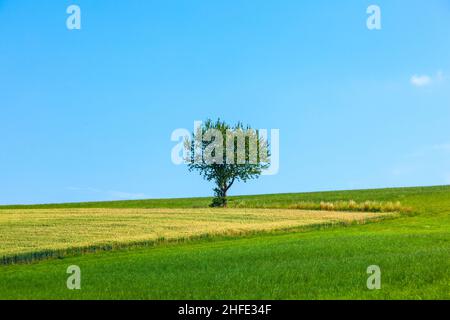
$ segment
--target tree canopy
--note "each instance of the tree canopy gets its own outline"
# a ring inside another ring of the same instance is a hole
[[[263,137],[258,130],[254,130],[249,125],[245,126],[240,122],[233,126],[231,126],[219,119],[215,121],[208,119],[193,134],[191,139],[186,140],[185,147],[189,150],[187,162],[190,171],[198,171],[205,180],[215,182],[214,194],[214,198],[211,206],[218,207],[227,207],[227,193],[234,183],[240,181],[245,182],[259,177],[264,169],[268,168],[270,164],[267,137]]]

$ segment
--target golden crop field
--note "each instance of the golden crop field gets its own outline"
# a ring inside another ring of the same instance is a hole
[[[0,210],[0,262],[7,263],[36,260],[73,253],[79,253],[92,251],[111,250],[115,248],[154,244],[160,242],[181,241],[203,237],[243,235],[249,233],[274,231],[314,225],[357,222],[362,223],[368,220],[388,215],[388,213],[311,211],[291,209],[216,209],[201,208],[203,209],[22,209]]]

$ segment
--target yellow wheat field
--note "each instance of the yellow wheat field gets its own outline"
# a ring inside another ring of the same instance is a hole
[[[82,252],[84,248],[90,248],[90,251],[123,247],[130,245],[192,239],[197,237],[242,235],[248,233],[280,230],[313,225],[341,223],[362,222],[387,215],[387,213],[311,211],[288,209],[26,209],[28,210],[16,209],[12,210],[0,210],[0,256],[6,264],[4,257],[25,256],[37,253],[48,257],[51,252],[63,252],[69,249]]]

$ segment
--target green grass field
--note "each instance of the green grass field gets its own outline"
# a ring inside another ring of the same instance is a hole
[[[129,246],[118,246],[117,250],[87,254],[83,250],[70,252],[63,258],[34,262],[30,264],[0,265],[0,299],[450,299],[450,186],[434,187],[368,190],[232,197],[229,210],[196,209],[207,207],[209,198],[188,199],[156,200],[7,207],[0,208],[1,249],[4,254],[29,254],[31,250],[16,251],[21,237],[30,237],[35,245],[33,230],[46,230],[53,225],[58,230],[72,222],[86,221],[90,209],[97,208],[97,222],[112,223],[123,236],[137,229],[143,235],[155,230],[142,229],[142,223],[151,220],[156,211],[143,209],[165,208],[157,221],[164,221],[162,230],[174,232],[167,223],[172,218],[178,220],[185,215],[191,231],[195,236],[196,223],[200,224],[200,235],[204,235],[202,219],[205,215],[217,222],[214,229],[206,231],[208,237],[194,237],[189,241],[172,242],[162,241],[151,247]],[[305,211],[289,209],[300,203],[351,201],[399,202],[412,210],[391,218],[362,224],[349,222],[380,213],[310,212],[308,216],[298,216]],[[82,271],[82,289],[74,291],[66,289],[66,268],[71,265],[79,265]],[[382,273],[382,289],[370,291],[366,286],[368,265],[379,265]],[[73,239],[62,248],[51,247],[51,243],[40,244],[31,251],[66,249]],[[318,223],[304,223],[307,219],[335,214]],[[95,244],[102,250],[104,230],[111,230],[111,224],[98,234],[101,241]],[[242,222],[253,227],[234,233],[237,224],[242,228]],[[338,222],[347,215],[357,215],[344,224]],[[91,230],[91,222],[77,225],[82,229]],[[14,222],[11,215],[16,215],[15,230],[6,224]],[[49,232],[59,244],[61,234]],[[127,209],[137,215],[135,219],[128,219]],[[54,222],[44,214],[60,216]],[[108,214],[111,208],[118,210],[117,216]],[[245,219],[245,212],[252,212],[251,218]],[[95,243],[96,239],[87,239],[87,244]],[[229,228],[217,228],[228,223]],[[271,209],[249,209],[245,208],[275,208]],[[92,232],[86,232],[86,236],[92,236]],[[179,211],[166,209],[183,208]],[[106,243],[114,242],[108,238]],[[105,250],[114,249],[106,246]]]
[[[311,211],[289,209],[211,209],[201,208],[173,209],[78,209],[69,209],[26,209],[0,210],[0,263],[7,264],[33,261],[76,254],[145,246],[155,246],[166,243],[182,242],[219,236],[235,237],[252,233],[272,232],[327,225],[359,223],[395,216],[395,213]]]

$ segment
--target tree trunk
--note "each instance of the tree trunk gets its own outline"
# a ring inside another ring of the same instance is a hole
[[[226,208],[227,206],[227,190],[225,190],[227,189],[223,190],[223,196],[222,194],[223,198],[223,207]]]

